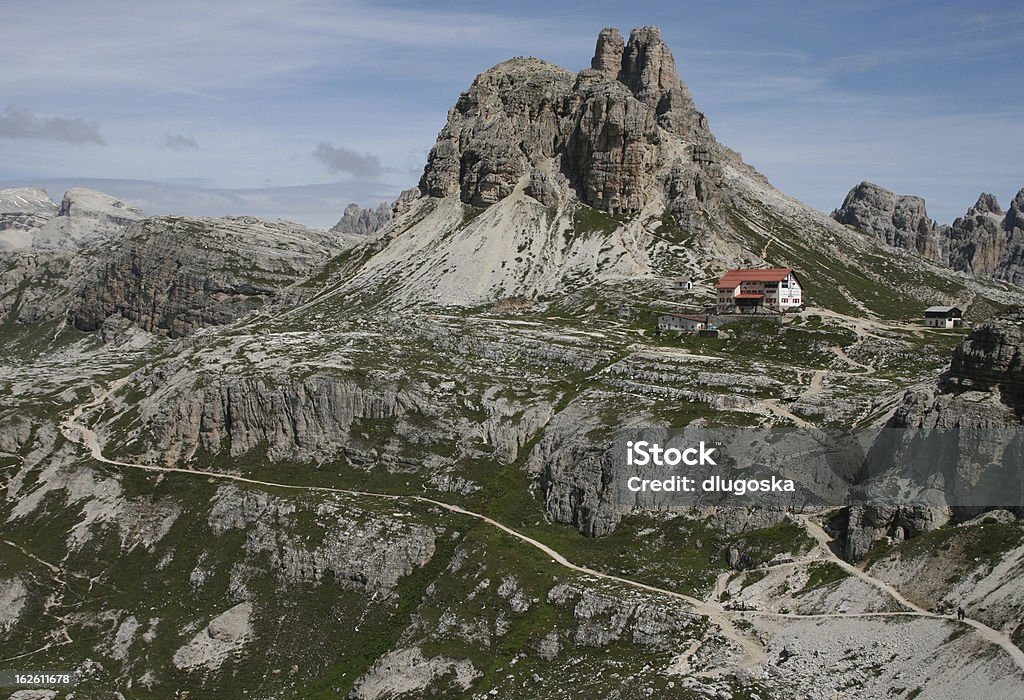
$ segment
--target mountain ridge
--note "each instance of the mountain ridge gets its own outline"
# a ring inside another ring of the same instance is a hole
[[[950,225],[937,223],[928,217],[923,198],[911,195],[898,195],[878,185],[864,181],[852,188],[840,208],[833,211],[831,217],[839,222],[876,237],[888,245],[913,251],[927,259],[955,270],[1007,281],[1018,286],[1024,285],[1024,217],[1020,214],[1024,206],[1024,187],[1013,197],[1008,212],[1003,212],[996,197],[989,193],[981,193],[976,203]]]

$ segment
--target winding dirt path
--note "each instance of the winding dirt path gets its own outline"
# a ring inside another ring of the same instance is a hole
[[[927,611],[905,598],[898,590],[837,556],[830,547],[831,539],[812,514],[791,516],[816,542],[822,558],[835,563],[848,573],[889,595],[907,610],[891,612],[802,614],[761,611],[726,611],[712,598],[706,601],[681,593],[606,573],[573,563],[553,548],[490,517],[453,504],[418,495],[399,495],[329,487],[308,486],[264,481],[225,473],[133,463],[110,459],[104,455],[97,434],[81,420],[83,413],[104,403],[108,397],[130,378],[124,377],[108,385],[104,391],[94,391],[94,399],[77,405],[61,424],[61,431],[68,440],[86,447],[93,459],[109,465],[159,473],[171,473],[270,488],[322,493],[332,493],[394,501],[415,501],[479,520],[542,552],[564,568],[598,579],[610,581],[684,602],[719,628],[721,635],[737,646],[740,653],[739,667],[747,669],[756,668],[767,660],[766,650],[760,642],[742,633],[734,623],[734,618],[744,615],[796,619],[823,619],[909,616],[948,620],[952,618]],[[1002,648],[1020,669],[1024,671],[1024,652],[1002,633],[976,620],[969,619],[962,621],[973,628],[986,640]]]
[[[830,546],[832,539],[813,515],[793,515],[792,519],[803,528],[817,543],[817,547],[829,561],[839,566],[845,571],[888,595],[907,610],[900,612],[884,612],[860,614],[855,616],[918,616],[952,621],[950,617],[929,611],[916,604],[905,597],[892,585],[875,577],[839,557]],[[959,622],[971,626],[986,640],[1004,649],[1011,657],[1018,667],[1024,670],[1024,651],[1014,644],[1007,636],[977,620],[969,618]],[[815,617],[807,614],[800,617]]]
[[[394,501],[414,501],[435,506],[450,512],[480,520],[541,551],[562,567],[589,576],[665,596],[685,603],[707,618],[720,629],[721,635],[739,647],[741,659],[738,665],[742,668],[755,668],[767,659],[763,645],[739,631],[733,623],[730,615],[719,606],[685,594],[606,573],[573,563],[554,549],[487,516],[453,504],[418,495],[399,495],[329,487],[298,485],[258,480],[225,473],[133,463],[110,459],[104,455],[96,432],[79,420],[84,412],[105,402],[111,393],[128,381],[126,377],[109,384],[105,391],[95,393],[91,401],[77,405],[61,424],[60,429],[67,440],[86,447],[93,459],[109,465],[159,473],[172,473],[271,488],[320,493],[333,493]]]

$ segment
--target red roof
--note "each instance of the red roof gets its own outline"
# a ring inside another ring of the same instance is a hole
[[[793,268],[772,268],[768,269],[733,269],[726,272],[716,285],[717,289],[732,289],[744,282],[780,282],[793,272]]]
[[[760,299],[764,297],[764,294],[754,293],[742,293],[737,295],[733,298],[740,299]]]

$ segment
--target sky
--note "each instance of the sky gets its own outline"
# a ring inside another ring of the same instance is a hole
[[[239,2],[132,0],[50,1],[0,0],[5,29],[3,69],[0,73],[0,186],[43,184],[58,200],[64,187],[91,186],[137,203],[146,213],[249,214],[325,227],[336,222],[348,201],[372,206],[415,184],[449,109],[478,73],[512,56],[533,55],[576,71],[588,66],[600,28],[659,25],[682,75],[715,134],[784,191],[827,213],[840,205],[848,190],[862,180],[926,198],[931,217],[948,223],[974,203],[981,191],[993,192],[1004,207],[1024,183],[1024,93],[1020,88],[1021,57],[1024,53],[1024,8],[1017,2],[952,2],[881,0],[793,2],[757,1],[469,1],[250,0]]]

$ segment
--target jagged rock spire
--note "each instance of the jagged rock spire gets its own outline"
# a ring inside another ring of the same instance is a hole
[[[676,71],[674,57],[656,27],[634,28],[627,43],[615,27],[601,30],[589,69],[576,74],[536,59],[511,59],[481,73],[457,102],[428,159],[419,190],[431,196],[444,197],[458,193],[463,202],[479,207],[487,207],[510,195],[526,176],[524,193],[549,206],[564,197],[576,197],[585,204],[612,213],[631,212],[644,208],[655,188],[662,187],[677,220],[688,219],[707,205],[722,178],[721,162],[739,162],[739,157],[718,145]]]
[[[595,49],[595,54],[591,62],[591,68],[601,73],[606,79],[613,80],[617,79],[622,66],[625,43],[622,35],[617,28],[607,27],[600,32]]]
[[[629,87],[637,98],[655,107],[666,92],[681,89],[682,85],[675,64],[674,58],[670,50],[663,40],[659,28],[651,26],[635,28],[631,33],[623,54],[619,80]]]
[[[1011,233],[1016,229],[1020,229],[1024,234],[1024,189],[1021,189],[1016,195],[1009,208],[1004,219],[1003,226],[1004,230]]]
[[[979,197],[972,210],[977,213],[990,213],[998,215],[1004,214],[998,203],[997,199],[993,194],[987,193],[982,193]]]

